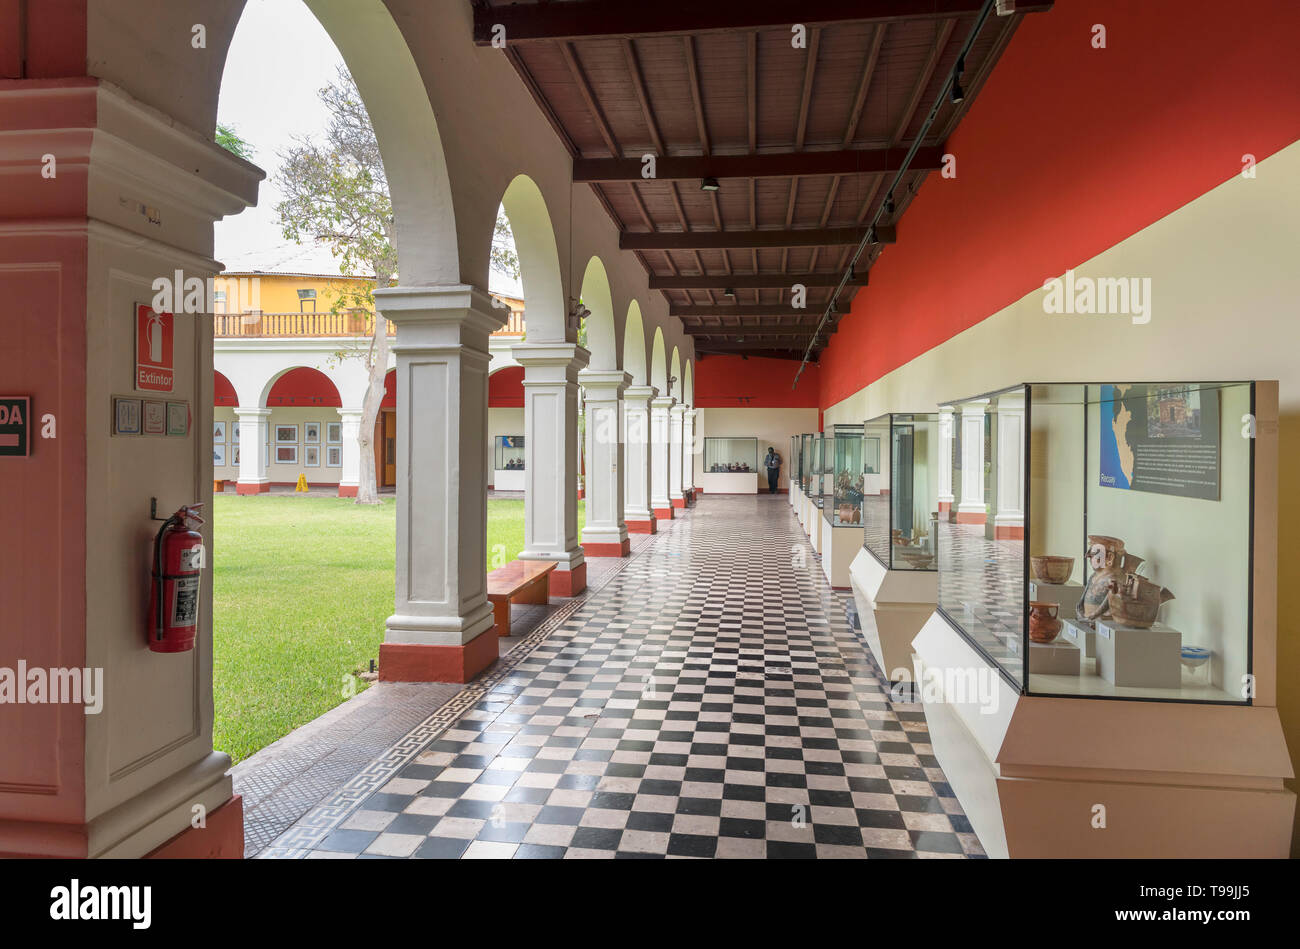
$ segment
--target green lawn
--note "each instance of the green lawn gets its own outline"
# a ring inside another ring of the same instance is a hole
[[[215,747],[239,761],[337,705],[366,685],[351,676],[377,657],[386,618],[393,613],[395,593],[395,500],[387,499],[379,506],[360,506],[346,499],[284,496],[243,498],[219,494],[213,501],[213,530]],[[488,502],[488,569],[514,558],[524,546],[523,499],[495,499]],[[579,532],[584,522],[585,506],[579,501]]]

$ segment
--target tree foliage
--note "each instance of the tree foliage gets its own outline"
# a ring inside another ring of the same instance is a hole
[[[238,134],[234,126],[218,123],[216,130],[215,140],[217,144],[243,159],[252,161],[254,152],[252,146]]]

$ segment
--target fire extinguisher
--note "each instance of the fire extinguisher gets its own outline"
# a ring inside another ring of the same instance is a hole
[[[202,536],[194,529],[204,523],[198,513],[201,503],[182,507],[163,522],[154,540],[148,626],[148,647],[154,652],[183,652],[193,648],[197,629],[204,552]]]

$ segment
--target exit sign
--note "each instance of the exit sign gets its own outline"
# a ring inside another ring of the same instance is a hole
[[[25,457],[29,455],[30,437],[30,397],[0,396],[0,456],[12,456]]]

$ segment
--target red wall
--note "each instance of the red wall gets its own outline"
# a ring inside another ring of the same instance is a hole
[[[523,387],[524,371],[523,367],[511,366],[493,373],[489,378],[489,408],[524,407],[524,391]]]
[[[792,390],[791,385],[800,366],[799,361],[756,357],[745,359],[739,356],[704,356],[697,359],[695,366],[695,407],[710,407],[789,408],[818,407],[819,379],[819,367],[811,364],[805,367],[797,387]]]
[[[395,368],[387,371],[385,378],[385,394],[381,404],[381,409],[396,409],[397,395],[396,373]]]
[[[238,406],[238,399],[234,387],[222,373],[214,370],[214,406],[221,407],[221,406],[234,407]]]
[[[286,406],[314,406],[341,407],[341,399],[334,385],[324,373],[312,368],[300,367],[288,371],[275,382],[267,399],[267,407]]]
[[[1232,8],[1207,0],[1059,0],[1051,12],[1028,15],[948,145],[958,162],[955,180],[931,174],[901,220],[898,244],[886,248],[822,358],[821,406],[828,407],[1198,197],[1241,172],[1245,152],[1261,160],[1300,138],[1300,91],[1294,46],[1300,31],[1300,2],[1268,0]],[[1090,29],[1099,22],[1107,28],[1107,49],[1093,49]]]
[[[30,0],[26,5],[26,36],[20,36],[20,0],[0,0],[0,78],[37,78],[81,76],[86,74],[86,37],[87,27],[86,0]]]

